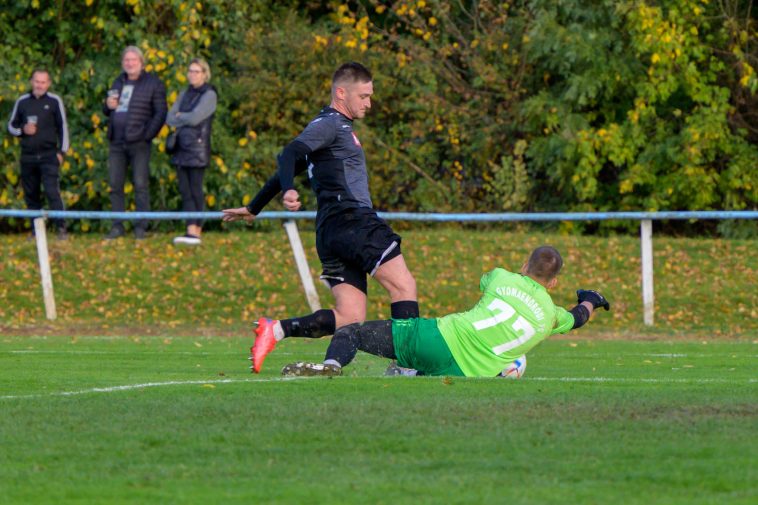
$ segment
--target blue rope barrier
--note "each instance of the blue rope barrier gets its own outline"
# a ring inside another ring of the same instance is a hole
[[[659,212],[589,212],[567,213],[490,213],[486,214],[464,213],[428,213],[378,212],[379,216],[387,220],[422,221],[437,222],[502,222],[535,221],[584,221],[637,220],[744,219],[758,219],[758,211],[661,211]],[[50,218],[77,219],[131,220],[146,219],[152,220],[219,219],[223,217],[223,212],[121,212],[99,211],[69,211],[0,209],[0,217],[35,218],[41,217]],[[285,211],[270,211],[259,214],[256,219],[277,219],[294,220],[315,219],[316,211],[289,212]]]

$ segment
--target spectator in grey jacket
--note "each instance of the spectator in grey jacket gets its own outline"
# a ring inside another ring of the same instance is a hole
[[[60,96],[47,92],[51,85],[51,79],[47,70],[37,69],[31,74],[31,91],[19,97],[15,103],[8,125],[10,134],[21,139],[21,181],[27,208],[37,210],[42,208],[40,185],[44,186],[44,192],[51,210],[64,210],[59,188],[60,168],[69,146],[69,137],[64,106]],[[65,224],[63,219],[52,220],[58,230],[57,237],[63,240],[67,238]]]
[[[204,208],[203,178],[205,170],[210,161],[211,145],[211,126],[217,103],[217,94],[214,87],[209,84],[211,73],[208,63],[204,59],[195,58],[190,63],[188,70],[188,88],[181,93],[171,108],[166,119],[168,125],[176,128],[176,143],[172,153],[171,162],[176,168],[178,181],[182,202],[182,210],[186,212],[202,212]],[[185,235],[174,238],[174,244],[200,245],[201,239],[202,223],[200,219],[189,219]]]
[[[125,198],[124,189],[127,166],[131,164],[135,195],[136,211],[150,211],[149,178],[149,164],[151,152],[151,143],[164,124],[167,110],[165,86],[158,77],[144,70],[144,56],[137,46],[129,46],[122,52],[122,65],[123,71],[114,81],[102,110],[110,119],[108,134],[110,145],[108,164],[111,203],[113,211],[120,212],[125,211]],[[124,228],[121,220],[115,220],[106,239],[114,239],[124,235]],[[135,238],[142,239],[146,237],[147,220],[140,220],[135,225]]]

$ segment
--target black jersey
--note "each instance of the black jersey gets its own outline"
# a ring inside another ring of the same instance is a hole
[[[400,249],[401,238],[374,212],[368,189],[368,176],[364,152],[353,130],[353,122],[335,109],[326,106],[320,113],[278,156],[278,171],[264,185],[246,208],[256,216],[276,194],[293,189],[294,176],[307,170],[311,185],[317,197],[316,246],[323,267],[322,278],[332,286],[342,283],[347,283],[367,293],[366,274],[373,275],[382,264],[401,254]]]
[[[252,214],[257,215],[270,200],[281,191],[283,193],[294,187],[293,180],[294,176],[306,170],[318,201],[318,223],[334,213],[346,208],[373,208],[368,187],[368,176],[365,155],[360,142],[353,130],[353,121],[331,107],[325,107],[319,114],[278,156],[278,173],[270,178],[247,207]]]
[[[319,202],[319,206],[336,201],[346,205],[373,208],[369,193],[367,169],[365,155],[360,142],[353,130],[353,121],[331,107],[325,107],[295,140],[307,146],[308,175],[313,189]],[[283,190],[287,191],[287,181],[281,180]]]

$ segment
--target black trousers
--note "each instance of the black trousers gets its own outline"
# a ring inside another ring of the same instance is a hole
[[[151,143],[146,141],[129,143],[121,142],[112,142],[110,145],[108,162],[109,170],[110,197],[112,210],[116,212],[125,212],[125,188],[127,166],[131,166],[136,208],[138,212],[150,212],[149,177],[149,166],[151,151]],[[147,230],[148,220],[140,220],[135,223],[135,229]],[[114,227],[123,227],[122,220],[114,220]]]
[[[57,156],[53,153],[52,155],[45,155],[32,158],[26,156],[21,159],[21,181],[24,194],[24,198],[27,208],[31,210],[42,210],[42,196],[41,185],[44,189],[44,193],[51,210],[64,210],[59,184],[60,176],[60,168]],[[65,229],[64,219],[51,220],[58,229]]]
[[[187,212],[202,212],[204,209],[204,202],[203,179],[205,171],[205,167],[192,167],[176,166],[178,184],[182,202],[182,211]],[[198,219],[188,219],[186,225],[193,225],[202,226],[202,220]]]

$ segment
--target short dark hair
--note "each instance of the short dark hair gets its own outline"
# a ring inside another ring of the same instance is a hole
[[[527,267],[527,274],[543,281],[549,281],[558,276],[563,265],[563,261],[559,252],[554,248],[550,246],[542,246],[535,249],[531,254],[528,260]]]
[[[340,66],[335,72],[332,79],[332,84],[344,83],[363,82],[361,83],[371,82],[373,79],[371,72],[366,67],[359,63],[355,62],[349,62]]]

